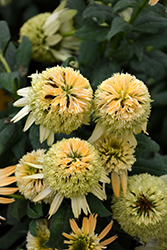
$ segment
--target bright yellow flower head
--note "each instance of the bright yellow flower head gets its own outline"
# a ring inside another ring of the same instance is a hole
[[[26,240],[27,242],[26,246],[27,250],[54,250],[53,248],[49,248],[44,245],[49,239],[50,235],[50,232],[48,228],[48,221],[45,219],[40,219],[37,223],[37,235],[36,237],[31,234],[29,230],[27,236]]]
[[[0,195],[9,195],[15,193],[18,189],[19,188],[11,187],[4,187],[11,184],[15,182],[16,181],[16,177],[14,176],[9,176],[15,172],[15,167],[17,166],[11,166],[9,167],[5,167],[7,168],[0,169]],[[11,203],[15,201],[13,198],[10,198],[0,197],[0,203],[3,204],[7,204]],[[0,219],[6,220],[5,219],[5,218],[1,216],[0,215]]]
[[[151,102],[149,93],[147,88],[145,84],[134,76],[128,74],[120,73],[122,74],[117,73],[111,77],[101,83],[95,93],[95,102],[94,100],[95,108],[95,118],[97,119],[98,123],[107,128],[109,132],[114,132],[126,136],[132,133],[136,134],[142,131],[146,132],[147,121],[150,114],[150,102]]]
[[[114,236],[102,242],[99,241],[104,238],[108,233],[111,230],[113,222],[110,222],[108,225],[99,235],[94,232],[96,227],[97,219],[97,215],[90,214],[89,218],[85,217],[83,219],[82,224],[82,228],[80,229],[73,218],[70,220],[70,224],[73,231],[70,235],[66,233],[63,233],[63,237],[64,236],[69,239],[67,240],[69,241],[65,240],[64,243],[69,245],[69,250],[90,250],[88,249],[96,250],[100,250],[105,249],[107,245],[114,241],[117,237],[118,236]]]
[[[57,66],[46,70],[41,73],[36,73],[31,75],[32,81],[32,86],[18,90],[18,94],[24,97],[13,104],[19,107],[24,106],[24,108],[11,120],[15,122],[21,119],[25,116],[30,112],[24,128],[24,132],[31,126],[33,122],[40,125],[40,141],[43,142],[46,138],[48,141],[48,145],[52,144],[54,140],[54,133],[66,133],[68,134],[75,130],[83,124],[88,124],[90,120],[90,116],[92,111],[92,96],[93,92],[91,87],[89,81],[81,75],[79,71],[76,71],[69,67],[64,68],[64,67]]]
[[[78,49],[79,40],[73,36],[74,30],[73,22],[73,18],[76,14],[76,10],[71,10],[65,7],[67,1],[62,1],[60,5],[55,9],[53,13],[45,13],[39,14],[31,18],[25,23],[23,25],[20,30],[20,37],[19,41],[21,42],[23,36],[27,36],[30,40],[32,44],[32,57],[35,61],[44,62],[48,62],[63,61],[67,59],[72,53]]]
[[[41,191],[45,189],[46,185],[44,180],[43,169],[43,163],[42,163],[45,151],[46,150],[40,149],[39,150],[28,153],[21,158],[16,166],[15,174],[16,176],[17,185],[19,189],[19,191],[23,194],[26,199],[28,199],[32,201]],[[44,200],[46,203],[50,201],[50,197]]]
[[[113,213],[113,218],[117,220],[121,227],[125,232],[129,234],[133,237],[137,237],[146,242],[150,239],[156,238],[160,235],[163,234],[167,227],[167,186],[165,182],[158,177],[145,173],[146,174],[135,175],[128,177],[128,184],[125,198],[122,191],[119,199],[113,197],[113,205],[111,206]]]
[[[149,1],[148,5],[149,4],[152,6],[156,4],[159,0],[149,0]]]
[[[53,215],[58,209],[62,202],[64,198],[71,198],[72,209],[75,217],[79,217],[82,208],[86,215],[90,210],[85,197],[90,192],[97,196],[100,200],[106,199],[106,196],[102,190],[101,186],[99,185],[99,181],[105,183],[110,181],[101,165],[100,157],[97,150],[93,146],[87,142],[78,138],[73,138],[69,139],[64,139],[58,142],[51,147],[44,158],[43,169],[44,173],[44,177],[47,187],[45,191],[35,197],[34,202],[41,200],[50,192],[56,194],[50,208],[49,215]]]
[[[126,196],[127,178],[127,173],[128,169],[130,171],[132,166],[136,160],[134,156],[133,157],[134,151],[134,150],[130,143],[126,141],[123,137],[113,134],[109,134],[111,135],[101,137],[100,139],[96,141],[94,145],[95,147],[99,152],[101,158],[102,164],[105,169],[107,173],[111,173],[111,181],[114,193],[116,197],[119,197],[120,191],[120,180],[121,180],[124,196]]]

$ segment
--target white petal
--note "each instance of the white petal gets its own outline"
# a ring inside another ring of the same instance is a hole
[[[35,164],[27,162],[24,163],[26,164],[33,167],[38,169],[42,169],[43,167],[43,165],[39,164]]]
[[[100,178],[100,182],[104,183],[108,183],[109,185],[110,181],[110,178],[107,177],[107,174],[104,168],[102,168],[101,177]]]
[[[46,20],[44,27],[46,37],[47,36],[48,36],[52,35],[56,33],[60,27],[60,23],[61,25],[59,18],[58,20],[58,15],[57,13],[52,15]]]
[[[27,105],[28,97],[26,97],[28,96],[24,97],[18,100],[13,103],[13,106],[20,107],[22,107]]]
[[[75,218],[78,218],[81,213],[81,207],[79,206],[78,197],[72,197],[71,200],[71,205],[73,213]]]
[[[23,129],[24,132],[28,130],[30,127],[35,121],[36,120],[34,116],[32,116],[34,115],[30,113],[26,121],[25,125]]]
[[[56,213],[60,206],[64,198],[64,194],[63,196],[61,193],[60,193],[56,194],[56,195],[53,200],[50,207],[49,214],[49,218],[55,213]]]
[[[91,193],[92,193],[101,200],[107,199],[106,198],[106,196],[102,189],[101,190],[100,185],[98,185],[94,187],[91,191]]]
[[[59,34],[55,34],[57,35],[52,35],[47,37],[46,39],[46,43],[50,46],[53,46],[57,44],[62,40],[62,36]]]
[[[52,132],[50,132],[50,134],[48,138],[47,137],[47,142],[48,146],[51,146],[53,144],[54,140],[54,133]]]
[[[76,15],[77,11],[72,9],[66,9],[68,8],[64,9],[61,11],[61,15],[59,17],[60,22],[61,20],[61,23],[67,22],[71,19]]]
[[[17,93],[19,96],[23,96],[24,97],[28,95],[30,88],[31,87],[24,87],[26,88],[22,88],[17,91]]]
[[[42,125],[41,124],[39,130],[40,128],[40,141],[41,143],[46,140],[49,136],[50,132],[50,129],[47,128]]]
[[[50,51],[54,57],[58,60],[63,61],[67,59],[70,55],[68,52],[69,51],[63,50],[59,50],[59,51],[52,49],[50,49]]]
[[[45,198],[52,192],[50,188],[46,188],[38,194],[33,200],[35,202],[42,200]]]
[[[15,123],[16,122],[20,120],[30,112],[30,109],[28,105],[27,105],[19,111],[11,120],[11,121]]]
[[[62,1],[58,7],[53,11],[53,13],[57,12],[61,10],[66,6],[67,0],[63,0],[65,1]]]
[[[44,178],[44,174],[42,173],[38,173],[40,174],[35,174],[22,177],[22,179],[43,179]]]
[[[98,123],[97,123],[94,129],[94,131],[93,131],[91,136],[88,140],[88,142],[92,144],[102,136],[105,131],[103,127]]]

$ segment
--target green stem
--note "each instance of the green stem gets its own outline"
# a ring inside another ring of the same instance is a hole
[[[7,63],[5,58],[4,58],[2,54],[0,54],[0,60],[4,66],[6,70],[6,72],[10,73],[11,71],[8,65],[8,63]]]
[[[61,32],[61,36],[66,37],[74,35],[74,34],[76,30],[71,30],[73,31],[62,33]]]
[[[20,195],[12,194],[11,195],[7,195],[7,197],[8,197],[21,200],[25,200],[24,196]]]
[[[139,14],[144,8],[148,3],[148,0],[144,0],[141,5],[140,5],[132,16],[129,22],[131,25],[133,23]]]

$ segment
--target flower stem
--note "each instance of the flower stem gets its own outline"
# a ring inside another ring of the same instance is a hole
[[[147,4],[148,2],[148,0],[144,0],[141,5],[137,8],[135,12],[132,16],[129,22],[131,25],[133,23],[139,14],[144,8]]]
[[[73,30],[69,32],[61,33],[62,38],[63,37],[66,37],[74,35],[74,34],[76,30]]]
[[[0,54],[0,60],[4,66],[6,70],[6,72],[10,73],[11,71],[7,62],[6,63],[6,59],[2,56],[4,55]]]
[[[8,196],[8,197],[20,200],[25,200],[24,196],[21,195],[11,194],[6,196]]]

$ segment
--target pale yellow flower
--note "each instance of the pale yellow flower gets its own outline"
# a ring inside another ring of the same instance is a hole
[[[46,188],[46,185],[44,180],[43,167],[43,159],[45,151],[46,150],[40,149],[36,151],[33,150],[31,153],[28,153],[21,158],[16,166],[15,174],[16,176],[17,185],[21,194],[23,194],[25,198],[31,200],[32,202],[34,198],[42,191]],[[52,200],[48,196],[47,198],[43,200],[47,203]]]
[[[67,240],[69,241],[65,240],[64,243],[69,245],[69,250],[82,250],[80,249],[87,250],[91,249],[94,250],[99,250],[106,249],[106,245],[107,245],[113,242],[117,237],[118,236],[114,236],[102,242],[100,242],[108,233],[111,230],[113,222],[111,221],[108,225],[99,235],[95,234],[95,230],[97,221],[97,215],[90,214],[89,218],[85,217],[83,219],[82,224],[82,228],[80,229],[74,219],[70,219],[70,224],[73,231],[70,235],[66,233],[63,233],[63,237],[64,236],[69,239]]]
[[[50,232],[48,228],[48,221],[45,219],[40,219],[37,223],[37,235],[36,237],[31,234],[29,230],[27,236],[26,240],[27,242],[26,246],[27,250],[57,250],[54,248],[49,248],[44,245],[49,239],[50,235]]]
[[[23,36],[27,36],[30,40],[32,44],[32,59],[40,62],[44,62],[49,61],[47,62],[63,61],[67,59],[74,52],[78,49],[79,41],[76,37],[73,36],[74,30],[73,21],[73,17],[76,15],[77,11],[65,7],[67,1],[62,1],[60,5],[51,13],[42,13],[35,16],[31,18],[25,23],[23,25],[20,30],[20,37],[19,41],[21,42]]]
[[[1,169],[0,170],[0,195],[9,195],[14,193],[19,189],[15,187],[4,187],[11,184],[15,182],[16,181],[16,177],[14,176],[9,176],[15,172],[15,167],[17,166],[11,166]],[[11,203],[15,201],[13,198],[10,198],[0,197],[0,203],[3,204],[7,204]],[[5,218],[1,216],[0,215],[0,219],[6,220],[5,219]]]
[[[32,81],[32,86],[18,90],[17,94],[24,97],[14,103],[14,106],[20,107],[24,107],[20,111],[16,116],[12,118],[12,121],[16,122],[18,121],[28,114],[29,114],[24,129],[24,131],[28,130],[31,125],[35,122],[35,124],[40,124],[40,141],[42,142],[47,139],[48,145],[52,145],[54,138],[54,133],[66,133],[68,134],[75,130],[83,124],[88,124],[90,120],[90,116],[92,112],[92,96],[93,92],[91,87],[89,81],[81,75],[79,71],[76,71],[69,67],[65,67],[67,68],[57,66],[46,70],[41,73],[36,73],[31,75]]]
[[[147,243],[151,239],[156,238],[160,235],[163,235],[167,227],[167,186],[165,182],[158,177],[145,173],[128,177],[128,184],[127,188],[126,197],[123,196],[123,192],[120,193],[120,198],[113,197],[113,203],[111,207],[113,214],[113,218],[117,220],[121,227],[125,232],[129,234],[133,237],[136,237]]]
[[[120,73],[122,74],[117,73],[111,77],[101,83],[98,87],[95,93],[95,97],[94,104],[95,112],[94,116],[97,122],[97,126],[102,127],[103,131],[107,130],[111,133],[115,133],[120,134],[130,141],[132,141],[133,134],[139,134],[142,130],[145,134],[146,132],[147,121],[150,114],[150,102],[151,102],[149,93],[147,88],[145,84],[134,76],[128,74]],[[92,143],[92,137],[89,141]]]
[[[152,6],[156,4],[159,0],[149,0],[149,1],[148,5],[149,4]]]
[[[71,205],[74,216],[78,218],[81,213],[81,208],[86,215],[90,210],[89,206],[86,200],[86,195],[91,192],[101,200],[106,199],[106,196],[98,182],[109,183],[110,181],[101,165],[100,157],[97,150],[90,144],[87,141],[81,140],[78,138],[71,138],[69,139],[64,139],[58,142],[51,147],[46,154],[43,164],[44,178],[47,186],[46,189],[34,198],[34,202],[44,199],[47,196],[52,193],[54,193],[55,197],[52,202],[50,207],[49,214],[49,218],[57,211],[61,204],[64,198],[71,198]]]
[[[120,193],[120,180],[121,182],[124,195],[125,197],[126,195],[127,181],[127,172],[131,170],[132,166],[136,160],[134,156],[133,157],[134,152],[134,148],[122,137],[118,135],[113,134],[109,134],[111,135],[101,137],[100,139],[96,141],[94,145],[97,150],[99,151],[99,154],[101,158],[102,164],[105,169],[107,173],[111,173],[111,181],[114,193],[116,197],[119,197]]]

